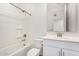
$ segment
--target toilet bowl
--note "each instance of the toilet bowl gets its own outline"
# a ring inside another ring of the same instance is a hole
[[[41,55],[41,53],[42,41],[44,40],[40,39],[35,39],[34,42],[33,48],[31,49],[27,52],[27,56],[37,56]]]
[[[39,56],[40,50],[41,49],[34,48],[30,49],[27,53],[27,56]]]

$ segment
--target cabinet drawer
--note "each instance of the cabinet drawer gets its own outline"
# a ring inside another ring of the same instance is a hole
[[[58,42],[53,40],[48,39],[44,39],[46,40],[43,40],[43,45],[47,45],[54,46],[58,46],[60,44],[58,43],[59,41]]]

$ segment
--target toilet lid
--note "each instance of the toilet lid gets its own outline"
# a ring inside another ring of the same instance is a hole
[[[28,51],[27,55],[30,56],[36,56],[40,51],[40,49],[34,48],[32,48],[32,49]]]

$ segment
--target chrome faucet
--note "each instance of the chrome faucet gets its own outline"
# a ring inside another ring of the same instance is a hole
[[[62,37],[62,33],[60,32],[58,32],[57,35],[57,37]]]

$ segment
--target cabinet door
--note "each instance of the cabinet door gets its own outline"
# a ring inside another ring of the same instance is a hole
[[[72,50],[68,49],[62,49],[62,55],[65,56],[79,56],[79,51]]]
[[[60,56],[61,54],[61,50],[62,49],[51,46],[44,46],[43,49],[43,55],[46,56]]]

